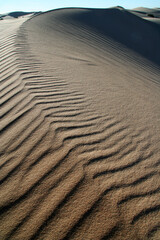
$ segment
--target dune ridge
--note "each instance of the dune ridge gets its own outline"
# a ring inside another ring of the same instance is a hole
[[[111,9],[106,10],[80,9],[63,9],[39,15],[23,23],[24,20],[17,20],[17,24],[10,23],[8,30],[3,30],[4,36],[0,38],[1,46],[1,122],[0,131],[1,135],[0,172],[0,230],[1,238],[17,240],[24,239],[58,239],[85,239],[89,240],[120,239],[159,239],[160,211],[159,144],[159,110],[158,103],[160,99],[159,90],[159,48],[156,44],[159,37],[157,28],[138,18],[137,22],[140,30],[142,24],[148,29],[152,29],[153,35],[149,40],[151,48],[147,56],[143,53],[147,46],[143,38],[146,34],[145,30],[137,33],[142,38],[137,47],[131,48],[131,37],[128,33],[129,27],[125,28],[123,35],[124,41],[116,31],[118,27],[123,27],[122,14],[126,14],[123,10]],[[114,14],[115,10],[118,16],[109,33],[103,21],[114,21]],[[127,13],[126,17],[129,21],[136,16]],[[130,44],[126,44],[125,33]],[[117,27],[119,16],[121,21]]]

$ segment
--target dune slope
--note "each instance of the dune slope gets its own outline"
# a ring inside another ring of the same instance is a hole
[[[9,23],[7,30],[2,22],[0,26],[3,31],[3,36],[0,40],[1,53],[0,57],[1,65],[1,120],[0,131],[1,135],[0,170],[0,239],[29,240],[63,240],[71,239],[102,240],[108,239],[121,240],[158,239],[160,232],[160,183],[159,154],[160,110],[158,104],[160,100],[160,73],[159,69],[160,59],[160,49],[159,44],[160,36],[159,27],[153,23],[145,20],[123,9],[114,8],[105,10],[87,9],[63,9],[49,12],[36,16],[22,24],[23,20],[17,20],[17,25]]]

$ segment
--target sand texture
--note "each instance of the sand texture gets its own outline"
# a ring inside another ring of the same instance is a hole
[[[0,21],[0,113],[1,117],[0,124],[0,240],[137,240],[160,240],[160,105],[160,9],[149,10],[144,8],[129,10],[117,7],[108,9],[62,9],[40,14],[32,17],[22,17],[15,19],[5,19]]]

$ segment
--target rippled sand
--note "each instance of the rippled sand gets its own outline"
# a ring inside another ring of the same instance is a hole
[[[119,7],[108,9],[62,9],[45,13],[29,18],[8,19],[0,21],[0,84],[1,91],[0,104],[1,110],[0,135],[0,240],[65,240],[69,239],[82,240],[142,240],[151,239],[158,240],[160,236],[160,146],[159,142],[160,130],[160,44],[160,9],[153,9],[148,12],[144,9],[127,10]]]

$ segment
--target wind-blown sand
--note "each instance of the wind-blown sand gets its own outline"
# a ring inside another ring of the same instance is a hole
[[[145,14],[146,9],[127,10],[119,7],[108,9],[61,9],[41,14],[26,21],[27,17],[0,21],[0,75],[1,87],[0,162],[0,240],[27,240],[65,240],[69,239],[82,240],[103,240],[107,239],[122,240],[137,240],[154,239],[158,240],[160,236],[160,159],[159,139],[160,127],[160,110],[159,106],[160,98],[160,34],[159,15],[160,9],[152,9],[155,15],[156,22],[152,21],[153,16]]]

